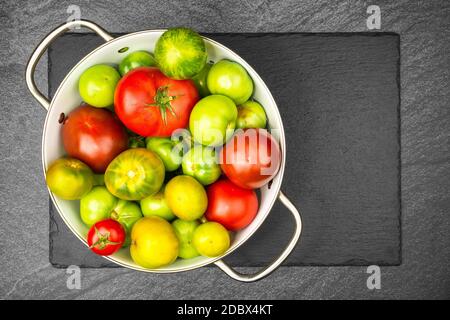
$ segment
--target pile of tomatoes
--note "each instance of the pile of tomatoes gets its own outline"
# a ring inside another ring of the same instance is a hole
[[[204,39],[194,31],[186,28],[174,28],[164,32],[155,45],[154,54],[146,51],[130,52],[118,66],[106,64],[95,65],[84,71],[79,80],[79,92],[83,103],[61,119],[61,134],[67,156],[54,161],[49,167],[46,175],[47,185],[56,196],[66,200],[80,200],[80,219],[88,226],[87,241],[91,250],[100,255],[111,255],[123,248],[128,248],[135,263],[145,268],[157,268],[173,263],[177,258],[188,259],[199,256],[214,257],[224,254],[229,247],[233,233],[248,226],[257,215],[259,203],[255,190],[267,184],[278,171],[280,163],[280,150],[277,142],[266,129],[267,121],[263,106],[252,99],[254,84],[249,74],[240,64],[227,60],[208,62]]]

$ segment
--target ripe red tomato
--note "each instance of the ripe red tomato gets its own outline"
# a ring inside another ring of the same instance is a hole
[[[229,179],[222,179],[212,184],[207,188],[208,204],[207,210],[205,216],[208,221],[214,221],[220,223],[227,229],[233,231],[241,229],[249,225],[255,217],[258,211],[258,201],[257,196],[254,190],[245,189],[233,184]]]
[[[62,135],[64,147],[69,156],[80,160],[87,164],[91,169],[98,173],[103,173],[110,162],[120,153],[127,149],[128,145],[128,136],[124,127],[113,113],[108,110],[89,106],[90,105],[83,104],[71,112],[66,118],[62,127]]]
[[[115,95],[115,112],[128,129],[142,136],[147,136],[169,137],[175,129],[184,128],[188,125],[189,116],[195,104],[200,99],[197,90],[192,80],[176,80],[168,78],[158,69],[154,67],[139,67],[127,73],[119,82],[116,88]]]
[[[122,246],[125,240],[126,236],[125,230],[122,225],[118,222],[112,219],[107,219],[98,222],[93,225],[89,230],[87,236],[87,241],[90,248],[96,254],[105,256],[110,255],[118,251]]]
[[[252,189],[256,189],[261,187],[267,183],[275,176],[279,169],[281,160],[281,152],[278,142],[264,129],[248,129],[237,131],[233,137],[224,147],[220,153],[221,167],[226,176],[234,183],[243,188]]]

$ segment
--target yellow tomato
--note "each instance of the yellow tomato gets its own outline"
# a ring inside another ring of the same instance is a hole
[[[134,262],[143,267],[152,269],[162,267],[173,263],[177,258],[179,251],[179,242],[173,228],[170,223],[159,217],[153,216],[151,217],[145,217],[137,221],[132,228],[130,252],[132,258]]]
[[[165,192],[165,196],[168,206],[177,217],[183,220],[191,221],[201,218],[207,208],[208,202],[206,191],[203,186],[193,177],[185,175],[180,175],[171,179],[166,186]]]

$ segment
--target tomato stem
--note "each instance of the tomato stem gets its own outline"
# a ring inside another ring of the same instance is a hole
[[[100,232],[94,225],[94,229],[97,236],[98,240],[89,247],[91,249],[95,247],[96,247],[100,250],[104,250],[107,245],[118,245],[121,243],[119,242],[114,242],[109,240],[110,234],[109,232],[105,232],[104,234],[100,233]]]
[[[170,103],[182,95],[175,96],[177,95],[170,96],[168,91],[169,87],[167,84],[166,86],[162,86],[158,88],[154,98],[155,103],[147,104],[147,106],[150,106],[159,108],[159,109],[164,125],[167,125],[167,111],[169,111],[174,117],[178,117],[177,116],[171,104]]]

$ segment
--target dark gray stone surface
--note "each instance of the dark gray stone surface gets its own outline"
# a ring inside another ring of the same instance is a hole
[[[212,34],[208,36],[232,49],[246,59],[265,81],[276,99],[283,119],[287,142],[287,157],[286,174],[282,188],[302,212],[304,227],[301,241],[284,265],[399,265],[401,260],[400,223],[399,82],[399,36],[390,33],[342,34]],[[279,202],[274,208],[264,224],[245,244],[225,260],[233,266],[266,266],[279,254],[293,232],[292,220]],[[87,267],[115,266],[114,264],[89,252],[64,224],[52,204],[50,214],[50,261],[54,266],[64,267],[75,265]],[[53,95],[64,77],[79,60],[103,42],[98,36],[91,34],[68,34],[61,37],[50,47],[48,56],[49,94]]]
[[[31,298],[69,299],[104,298],[127,299],[173,299],[206,298],[241,299],[288,298],[301,299],[446,298],[450,298],[450,278],[447,273],[450,262],[450,214],[450,165],[449,63],[450,41],[450,3],[446,1],[377,1],[382,13],[381,31],[399,32],[401,41],[401,103],[402,265],[393,267],[381,267],[381,290],[368,290],[366,267],[282,267],[264,280],[251,284],[244,284],[233,281],[216,268],[204,268],[191,272],[169,275],[144,274],[122,269],[82,269],[80,290],[69,290],[66,285],[67,275],[65,270],[52,267],[49,262],[48,239],[48,197],[42,173],[40,154],[41,135],[45,112],[28,93],[24,81],[24,71],[27,59],[38,42],[52,29],[68,19],[68,5],[80,5],[81,17],[95,21],[111,32],[126,32],[179,25],[190,26],[202,32],[351,32],[366,31],[366,7],[374,2],[348,1],[331,4],[326,1],[226,1],[216,3],[203,1],[152,2],[135,0],[112,3],[108,1],[1,1],[0,6],[1,35],[0,88],[1,95],[0,132],[0,204],[2,208],[0,227],[0,297],[6,299]],[[40,87],[45,91],[47,87],[46,59],[42,60],[36,75]],[[254,272],[258,268],[240,268],[239,271]]]

